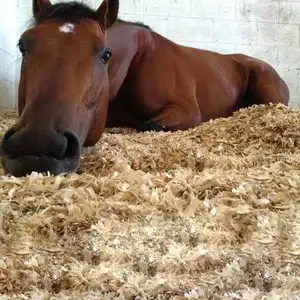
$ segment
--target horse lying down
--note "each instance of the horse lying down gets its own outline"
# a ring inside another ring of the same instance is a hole
[[[19,47],[23,57],[20,78],[18,98],[18,121],[5,133],[1,146],[2,164],[5,172],[17,176],[23,176],[34,171],[55,174],[74,172],[78,169],[81,148],[95,145],[100,139],[106,127],[131,127],[141,131],[167,131],[186,130],[210,119],[230,116],[236,110],[257,104],[280,103],[288,105],[289,97],[289,90],[286,84],[274,69],[268,64],[255,58],[239,54],[225,55],[178,45],[142,24],[128,22],[118,19],[119,0],[104,0],[98,9],[94,10],[83,4],[76,2],[52,4],[49,0],[33,0],[33,25],[20,36]]]

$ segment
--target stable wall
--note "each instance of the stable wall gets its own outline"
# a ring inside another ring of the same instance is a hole
[[[16,25],[17,1],[15,0],[3,1],[5,0],[0,0],[1,7],[0,12],[0,113],[1,113],[8,108],[15,106],[15,87],[16,75],[15,70],[16,38]]]
[[[300,64],[300,0],[286,1],[270,0],[151,0],[120,0],[120,12],[123,19],[142,21],[148,24],[155,30],[175,41],[185,45],[226,53],[238,52],[258,57],[272,64],[288,84],[291,92],[291,107],[300,107],[300,76],[299,72]],[[5,42],[9,50],[13,52],[20,33],[25,29],[31,16],[31,0],[18,0],[16,17],[13,12],[8,16],[5,12],[6,26],[14,27],[13,23],[17,19],[17,33],[14,40],[13,33]],[[0,107],[15,107],[12,81],[16,85],[18,81],[19,66],[18,62],[7,74],[6,67],[0,69],[1,84],[7,75],[9,79],[3,82],[11,82],[8,88],[1,89]],[[101,0],[85,1],[94,7],[98,6]],[[11,32],[1,27],[1,35]],[[0,39],[0,48],[2,48],[2,39]],[[1,52],[2,59],[5,55]],[[16,70],[16,78],[13,71]]]

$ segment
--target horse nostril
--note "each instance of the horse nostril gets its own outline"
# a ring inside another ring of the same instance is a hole
[[[65,132],[64,135],[67,141],[67,148],[65,152],[64,157],[78,157],[80,154],[80,144],[78,139],[73,133],[69,132]]]
[[[2,142],[5,142],[9,140],[17,131],[13,128],[9,129],[8,129],[4,135],[3,138]]]
[[[1,150],[6,151],[4,152],[9,152],[9,146],[8,142],[13,135],[17,133],[17,130],[13,128],[11,128],[7,130],[4,135],[2,139],[1,146]]]

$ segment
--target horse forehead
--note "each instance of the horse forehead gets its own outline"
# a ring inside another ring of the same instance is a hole
[[[58,28],[60,32],[67,34],[75,33],[75,24],[67,22],[68,23],[64,23],[64,24],[59,26]]]
[[[59,32],[66,34],[73,34],[86,33],[86,29],[94,35],[99,37],[104,38],[104,34],[99,25],[95,21],[87,20],[83,20],[77,24],[72,23],[68,22],[61,24],[58,26]]]

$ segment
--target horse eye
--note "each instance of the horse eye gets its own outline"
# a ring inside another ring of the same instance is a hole
[[[19,49],[23,56],[25,55],[26,50],[24,45],[22,41],[19,41],[18,44]]]
[[[111,50],[107,48],[105,48],[104,51],[103,55],[101,57],[101,59],[100,59],[103,64],[106,64],[112,56]]]

